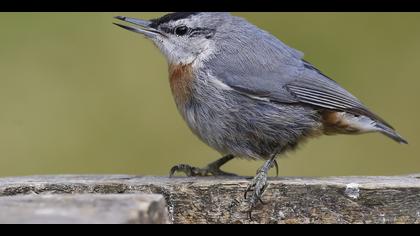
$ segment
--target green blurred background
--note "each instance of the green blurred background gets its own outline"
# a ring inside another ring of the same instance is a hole
[[[115,15],[123,15],[141,18],[155,18],[165,13],[0,13],[0,176],[79,173],[89,174],[114,173],[145,175],[166,175],[172,166],[179,163],[187,163],[197,166],[203,166],[219,157],[219,154],[200,142],[189,130],[176,110],[168,85],[166,61],[153,44],[139,35],[121,29],[111,24]],[[289,153],[279,161],[281,175],[312,176],[345,175],[390,175],[420,172],[419,137],[420,65],[420,13],[233,13],[245,18],[283,40],[287,44],[304,52],[307,59],[358,97],[373,110],[395,126],[400,133],[408,139],[409,145],[400,145],[379,134],[369,134],[361,136],[326,136],[303,145],[297,152]],[[226,170],[245,175],[253,175],[262,162],[235,160],[226,166]]]

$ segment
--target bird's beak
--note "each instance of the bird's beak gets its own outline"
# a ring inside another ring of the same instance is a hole
[[[120,27],[136,33],[142,34],[150,38],[155,37],[158,35],[163,35],[161,32],[151,27],[150,26],[152,22],[151,21],[138,19],[121,16],[116,16],[115,19],[116,19],[133,24],[142,27],[142,28],[133,27],[120,24],[116,23],[112,23]]]

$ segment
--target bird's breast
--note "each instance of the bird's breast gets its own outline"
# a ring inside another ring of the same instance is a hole
[[[176,65],[171,63],[169,66],[169,80],[172,93],[176,103],[178,107],[181,107],[187,103],[191,99],[192,93],[193,81],[194,79],[192,65],[187,63],[186,65],[180,64]]]

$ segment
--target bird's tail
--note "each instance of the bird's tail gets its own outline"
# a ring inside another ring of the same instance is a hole
[[[382,122],[376,122],[375,126],[376,126],[377,129],[378,127],[378,131],[392,139],[401,144],[408,144],[408,142],[392,128],[386,125],[381,123]]]

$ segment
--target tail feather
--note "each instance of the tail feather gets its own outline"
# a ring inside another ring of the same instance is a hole
[[[381,123],[378,122],[377,121],[375,126],[380,130],[378,131],[392,139],[401,144],[408,144],[408,142],[400,135],[394,130],[391,128]]]
[[[408,142],[400,135],[387,123],[382,121],[382,119],[376,119],[377,116],[373,117],[361,115],[355,115],[351,113],[326,110],[324,110],[322,114],[322,120],[324,127],[324,134],[335,134],[339,133],[344,134],[360,134],[372,132],[379,132],[387,136],[392,139],[401,144],[408,144]]]

